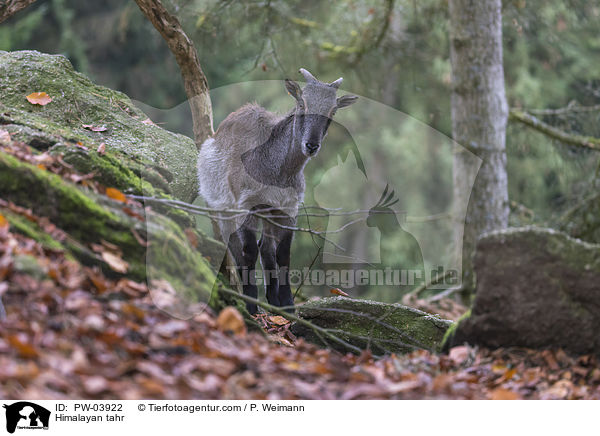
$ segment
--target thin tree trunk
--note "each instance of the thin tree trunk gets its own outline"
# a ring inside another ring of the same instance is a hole
[[[505,138],[508,113],[508,108],[505,95],[503,65],[501,0],[450,0],[450,48],[453,86],[451,103],[453,138],[459,144],[455,148],[453,167],[455,213],[460,217],[460,204],[468,204],[465,221],[457,219],[455,223],[455,243],[462,258],[463,272],[463,287],[467,290],[472,289],[474,284],[472,257],[477,239],[484,232],[507,227],[509,214],[507,184]],[[469,152],[473,153],[482,159],[481,167]],[[472,190],[470,183],[476,175],[475,183]]]
[[[169,13],[160,0],[135,0],[139,8],[167,42],[169,48],[174,55],[179,66],[192,113],[194,134],[194,141],[199,149],[203,141],[214,134],[212,107],[207,80],[203,72],[193,43],[185,33],[176,17]]]
[[[19,11],[23,9],[36,1],[37,0],[7,0],[5,1],[0,1],[0,23],[4,22],[7,19]]]

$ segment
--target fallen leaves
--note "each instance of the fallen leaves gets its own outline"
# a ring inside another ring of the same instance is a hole
[[[16,350],[21,357],[28,358],[35,358],[39,356],[38,352],[34,346],[22,339],[17,335],[9,335],[7,338],[8,343],[12,348]]]
[[[8,220],[3,216],[5,215],[0,214],[0,229],[8,229],[9,225],[9,224]]]
[[[502,388],[498,388],[491,391],[490,395],[490,399],[495,400],[518,400],[522,398],[516,393],[510,390]]]
[[[277,315],[275,316],[269,316],[268,319],[274,324],[279,325],[277,326],[282,326],[290,323],[291,322],[282,316]]]
[[[52,101],[52,98],[45,92],[35,92],[26,96],[26,99],[32,104],[40,105],[42,106],[46,105]]]
[[[5,143],[3,142],[8,142],[11,140],[10,133],[7,131],[3,129],[0,129],[0,142]]]
[[[421,350],[405,355],[375,359],[368,351],[360,355],[344,355],[309,344],[294,336],[289,330],[291,323],[284,316],[262,313],[254,318],[267,335],[248,331],[240,313],[233,307],[225,308],[217,318],[207,306],[202,313],[191,313],[188,320],[173,318],[165,308],[175,307],[183,313],[188,307],[176,306],[182,302],[171,284],[164,280],[152,280],[150,290],[145,282],[138,282],[129,277],[107,277],[99,267],[87,267],[67,258],[61,250],[46,248],[32,239],[17,233],[7,221],[14,214],[35,224],[59,242],[69,237],[46,218],[37,216],[30,210],[0,199],[0,292],[8,314],[7,320],[0,321],[0,398],[43,398],[135,399],[148,398],[215,399],[269,398],[274,399],[359,399],[376,398],[407,399],[435,398],[446,399],[600,399],[600,366],[595,356],[572,357],[561,351],[540,351],[517,349],[484,350],[467,346],[455,347],[446,356]],[[57,157],[33,151],[12,141],[1,150],[70,180],[76,175],[83,184],[86,176],[77,174]],[[118,246],[104,240],[88,247],[114,271],[127,273],[128,269]],[[15,260],[20,256],[34,257],[47,275],[32,277],[15,268]],[[130,201],[122,210],[136,221],[143,218],[143,210]],[[88,187],[102,193],[111,191],[91,182]],[[191,228],[185,235],[192,246],[196,235]],[[116,201],[127,200],[122,192],[115,189]],[[138,243],[147,243],[137,234]],[[456,306],[448,306],[448,310],[457,311]]]
[[[244,320],[242,316],[237,309],[231,306],[226,306],[220,313],[217,319],[217,328],[221,331],[226,332],[230,332],[236,335],[241,336],[245,336],[247,332],[246,327]]]

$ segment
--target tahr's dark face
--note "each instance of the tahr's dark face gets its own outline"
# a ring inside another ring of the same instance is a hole
[[[356,101],[358,97],[347,95],[336,99],[336,93],[342,78],[330,84],[321,82],[311,78],[302,90],[297,83],[286,79],[286,87],[288,91],[296,100],[294,130],[296,143],[300,143],[302,153],[307,157],[311,157],[317,154],[337,109],[350,105]]]
[[[306,157],[311,157],[317,154],[327,133],[327,131],[337,108],[336,99],[336,89],[326,84],[312,82],[307,84],[303,90],[300,99],[297,100],[296,109],[296,137],[298,138],[302,148],[302,152]]]

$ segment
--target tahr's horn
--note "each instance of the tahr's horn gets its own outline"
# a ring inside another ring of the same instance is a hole
[[[317,82],[317,80],[310,72],[303,68],[302,67],[299,71],[304,77],[308,83],[312,81]]]

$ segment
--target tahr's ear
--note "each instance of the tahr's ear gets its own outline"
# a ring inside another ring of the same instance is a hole
[[[358,100],[358,97],[353,95],[345,95],[338,98],[337,99],[337,108],[342,108],[350,105],[354,103]]]
[[[302,91],[300,87],[295,81],[288,79],[285,80],[285,85],[286,89],[291,96],[298,100],[300,99],[302,95]]]

